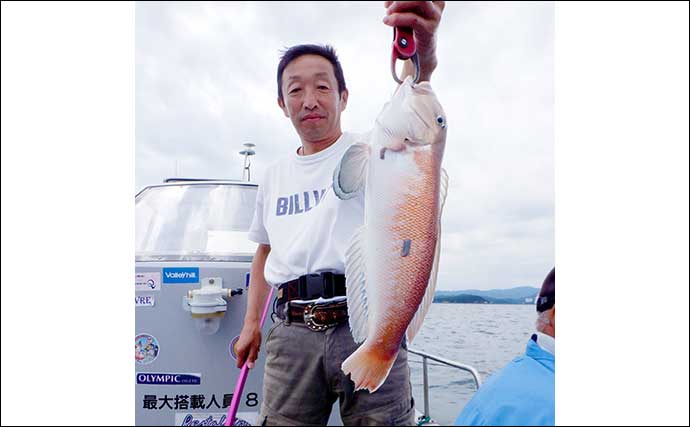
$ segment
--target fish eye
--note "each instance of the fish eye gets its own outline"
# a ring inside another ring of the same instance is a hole
[[[444,117],[439,115],[438,117],[437,115],[436,122],[443,128],[445,128],[445,121]]]

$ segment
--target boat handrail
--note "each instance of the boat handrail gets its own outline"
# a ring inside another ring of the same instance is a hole
[[[468,372],[472,375],[477,389],[481,386],[481,377],[478,371],[474,367],[440,357],[408,347],[407,352],[422,357],[423,369],[424,393],[424,420],[430,420],[429,399],[428,368],[428,364],[427,359],[429,359],[447,366]]]

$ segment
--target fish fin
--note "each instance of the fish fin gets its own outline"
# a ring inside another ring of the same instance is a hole
[[[361,226],[354,234],[349,248],[346,252],[345,272],[346,280],[346,292],[348,304],[348,312],[350,329],[355,343],[361,343],[366,339],[368,331],[368,305],[366,283],[366,275],[363,239],[365,235],[366,226]]]
[[[364,389],[368,389],[370,393],[374,393],[385,381],[397,357],[397,352],[391,357],[386,357],[378,352],[373,348],[366,345],[361,346],[342,363],[341,368],[345,375],[350,374],[351,379],[355,385],[355,390]]]
[[[333,188],[334,192],[340,199],[345,200],[354,197],[359,190],[363,187],[371,148],[367,143],[357,143],[352,145],[347,149],[334,171],[333,180]]]
[[[425,317],[433,301],[436,286],[440,256],[441,240],[441,217],[447,193],[448,183],[448,177],[445,170],[441,168],[441,174],[439,194],[439,205],[437,231],[437,238],[433,263],[428,284],[423,298],[418,309],[408,327],[406,334],[407,342],[411,343],[421,328]]]
[[[445,204],[448,188],[448,184],[449,180],[448,175],[445,169],[441,168],[440,175],[439,201],[439,207],[438,220],[440,225],[442,212]]]

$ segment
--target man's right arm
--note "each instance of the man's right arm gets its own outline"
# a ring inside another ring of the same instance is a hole
[[[270,245],[263,244],[259,244],[256,251],[251,267],[247,309],[244,321],[244,325],[238,341],[236,345],[237,363],[238,369],[243,366],[245,361],[248,361],[249,369],[253,368],[255,360],[257,359],[261,343],[261,328],[260,321],[263,308],[267,297],[270,291],[270,285],[266,282],[264,274],[264,269],[266,261],[271,249]]]

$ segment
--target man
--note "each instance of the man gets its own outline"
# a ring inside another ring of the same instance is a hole
[[[236,347],[239,368],[246,361],[253,368],[261,343],[259,321],[262,307],[271,286],[278,288],[278,302],[274,312],[283,321],[273,326],[266,339],[266,361],[260,421],[266,425],[323,425],[327,423],[333,403],[339,398],[341,417],[345,425],[414,425],[414,414],[406,351],[402,350],[384,385],[375,393],[354,390],[354,384],[340,371],[341,362],[358,348],[351,336],[347,320],[344,273],[345,253],[354,232],[363,222],[363,197],[343,201],[336,199],[331,188],[333,171],[347,148],[363,137],[341,131],[340,116],[347,106],[348,94],[341,66],[332,48],[313,45],[299,45],[286,51],[280,61],[277,74],[278,104],[297,131],[302,144],[293,153],[270,167],[259,187],[254,220],[248,237],[259,244],[252,264],[248,306],[243,329]],[[420,64],[420,81],[429,80],[436,65],[435,36],[445,2],[418,2],[385,2],[386,12],[384,23],[393,27],[402,26],[413,28]],[[408,60],[403,69],[403,75],[413,74],[414,70]]]
[[[546,277],[539,293],[536,305],[538,314],[536,325],[537,332],[530,337],[525,354],[515,359],[507,366],[488,380],[476,393],[457,418],[456,425],[478,426],[489,425],[555,425],[555,419],[555,267]]]

